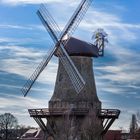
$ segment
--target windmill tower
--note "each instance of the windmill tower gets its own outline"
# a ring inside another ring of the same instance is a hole
[[[105,36],[101,35],[96,36],[96,41],[95,45],[86,42],[75,38],[71,36],[73,32],[76,28],[80,22],[91,3],[93,0],[82,0],[66,26],[61,33],[58,26],[46,8],[43,3],[37,13],[40,19],[52,38],[54,42],[54,46],[50,52],[46,56],[29,79],[25,85],[22,90],[25,97],[29,91],[40,74],[45,68],[53,55],[56,55],[59,59],[59,65],[55,87],[53,95],[49,103],[49,109],[29,109],[30,116],[33,117],[38,124],[45,133],[47,140],[51,139],[58,140],[80,140],[91,139],[95,138],[98,140],[102,138],[116,118],[118,118],[120,112],[119,110],[115,110],[101,109],[101,103],[97,96],[95,82],[94,78],[92,61],[92,57],[97,57],[103,55],[104,46],[104,42]],[[45,121],[44,123],[44,118],[47,119],[47,125]],[[68,38],[65,38],[67,34]]]
[[[79,94],[77,94],[75,90],[73,88],[69,78],[66,73],[62,64],[59,61],[59,64],[56,81],[55,88],[53,95],[50,101],[49,102],[49,110],[53,115],[53,119],[47,119],[51,122],[48,124],[55,124],[56,128],[52,128],[57,131],[62,129],[57,136],[58,140],[61,139],[66,139],[66,135],[67,136],[73,140],[76,139],[78,140],[85,139],[85,136],[89,138],[89,134],[85,134],[83,133],[88,133],[86,127],[87,127],[84,123],[86,120],[86,116],[88,116],[90,111],[93,111],[95,114],[92,119],[96,119],[98,122],[95,127],[97,128],[98,126],[98,131],[99,131],[96,137],[100,138],[102,136],[100,135],[99,135],[103,130],[101,119],[97,119],[96,116],[98,112],[98,110],[101,110],[101,103],[98,98],[96,93],[96,89],[93,71],[93,64],[92,57],[97,57],[98,55],[98,48],[92,44],[90,44],[81,40],[71,37],[67,44],[65,48],[70,56],[81,75],[86,83],[84,88],[83,88]],[[58,111],[61,114],[55,116],[55,112],[57,114]],[[48,125],[48,129],[53,127]],[[69,128],[68,130],[65,128]],[[63,125],[63,130],[62,128]],[[64,132],[65,129],[65,134]]]

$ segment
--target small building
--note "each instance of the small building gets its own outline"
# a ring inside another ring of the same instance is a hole
[[[111,130],[107,131],[107,133],[105,135],[104,140],[137,140],[139,137],[140,139],[140,134],[139,136],[137,132],[135,136],[136,139],[132,139],[130,133],[129,132],[125,132],[121,130]]]
[[[42,130],[40,129],[29,129],[26,133],[21,136],[20,140],[44,140],[44,134]]]
[[[122,133],[121,136],[121,140],[130,140],[130,133]]]
[[[119,130],[109,130],[106,134],[104,138],[104,140],[121,140],[121,132],[123,131]]]

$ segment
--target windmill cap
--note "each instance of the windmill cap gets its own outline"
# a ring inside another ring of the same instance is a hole
[[[94,45],[92,44],[81,40],[73,37],[69,37],[71,38],[69,39],[66,46],[65,47],[65,48],[67,52],[70,56],[82,56],[93,57],[97,57],[99,56],[98,52],[98,48]]]

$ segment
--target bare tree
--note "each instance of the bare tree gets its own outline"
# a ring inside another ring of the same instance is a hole
[[[140,140],[140,110],[138,110],[136,114],[137,121],[138,127],[136,134],[136,140]]]
[[[62,118],[58,118],[58,120],[56,121],[52,119],[52,122],[49,124],[53,124],[52,127],[54,131],[53,136],[54,134],[54,138],[57,137],[57,139],[66,140],[75,140],[77,136],[77,132],[79,127],[78,123],[76,123],[77,121],[73,111],[74,107],[72,104],[68,109],[65,110]],[[60,127],[56,127],[58,126],[62,126],[60,130]]]
[[[8,135],[9,137],[11,131],[11,134],[16,127],[18,122],[16,118],[16,116],[15,118],[12,114],[8,113],[7,113],[0,115],[0,125],[1,131],[3,134],[4,139],[7,140],[8,140]]]
[[[87,115],[84,120],[79,121],[70,113],[72,112],[67,113],[64,118],[63,127],[64,128],[60,130],[64,132],[60,134],[64,134],[63,140],[75,140],[78,134],[78,132],[81,132],[81,140],[101,140],[102,136],[101,137],[101,133],[103,130],[102,123],[101,121],[96,114],[97,114],[96,111],[97,110],[91,109]]]
[[[57,130],[59,134],[58,134],[61,140],[74,140],[76,136],[77,132],[77,125],[75,123],[75,117],[70,113],[72,113],[71,110],[67,110],[69,111],[65,112],[64,117],[63,115],[62,126],[63,126],[61,130]]]
[[[136,114],[137,120],[138,125],[140,125],[140,110],[138,110]]]
[[[82,132],[84,132],[82,136],[82,140],[94,140],[92,139],[97,140],[101,140],[102,136],[101,138],[101,133],[103,129],[102,127],[101,120],[100,121],[96,114],[96,110],[92,109],[86,117],[83,123],[81,128],[82,130]]]
[[[64,135],[63,139],[65,140],[69,140],[69,138],[71,135],[71,129],[73,120],[72,116],[71,118],[69,113],[67,114],[65,114],[63,118],[63,132],[60,134],[64,133],[63,137]],[[62,130],[61,129],[61,131],[62,131]]]

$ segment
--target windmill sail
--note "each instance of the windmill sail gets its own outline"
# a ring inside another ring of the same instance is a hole
[[[45,59],[41,62],[35,71],[24,86],[22,90],[22,91],[25,97],[29,91],[37,78],[47,65],[49,61],[57,49],[58,51],[57,53],[68,74],[77,93],[79,93],[83,87],[85,83],[83,79],[74,65],[72,61],[63,47],[64,46],[65,46],[68,40],[62,42],[63,37],[67,34],[71,35],[79,24],[84,15],[88,8],[92,0],[82,0],[81,4],[79,5],[69,22],[66,26],[58,38],[59,33],[54,33],[59,29],[57,25],[49,13],[49,16],[46,16],[47,12],[46,11],[48,10],[44,10],[44,11],[40,9],[38,12],[38,14],[43,24],[49,32],[50,35],[53,39],[56,44],[55,46]],[[41,6],[44,7],[44,6],[45,5]]]
[[[64,47],[69,39],[65,40],[61,41],[63,42],[58,41],[57,37],[55,36],[53,31],[55,31],[56,35],[60,34],[57,32],[60,31],[59,27],[57,26],[56,25],[55,28],[53,23],[55,22],[51,23],[50,22],[53,19],[48,19],[47,18],[48,22],[46,22],[46,17],[50,17],[53,18],[49,15],[48,14],[50,13],[46,12],[44,14],[44,10],[40,10],[39,12],[38,10],[38,14],[42,22],[46,29],[49,30],[49,32],[50,36],[52,36],[53,39],[56,44],[60,44],[60,48],[58,50],[60,51],[57,51],[57,56],[59,56],[59,58],[63,65],[70,78],[72,83],[74,87],[78,94],[80,92],[83,87],[85,83],[83,79],[79,73],[71,60],[69,56],[65,50]],[[49,22],[49,25],[48,23]],[[49,29],[52,29],[50,30]]]
[[[65,27],[62,32],[62,35],[61,33],[62,39],[67,33],[69,36],[73,34],[73,33],[76,29],[79,24],[86,13],[86,12],[88,9],[93,0],[82,0],[82,1],[79,6],[78,6],[76,10]]]
[[[30,90],[36,80],[40,74],[45,68],[53,55],[54,55],[55,49],[56,48],[52,48],[47,54],[38,66],[30,77],[25,84],[21,90],[24,96],[25,97]]]

